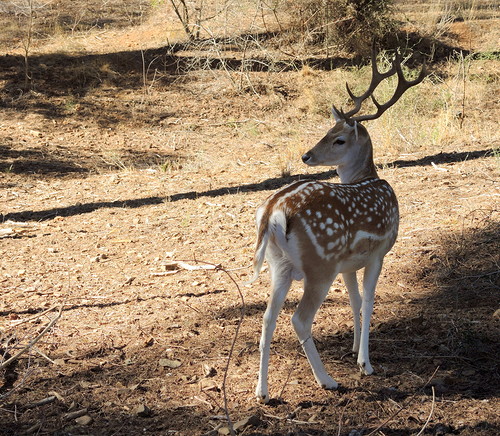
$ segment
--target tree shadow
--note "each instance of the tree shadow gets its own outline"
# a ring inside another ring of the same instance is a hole
[[[99,309],[112,307],[131,303],[129,299],[122,301],[97,302],[95,303],[68,304],[64,305],[63,312],[68,312],[74,310],[79,310],[85,308],[97,308]],[[42,312],[47,309],[41,307],[37,308],[32,307],[24,310],[17,310],[19,311],[12,310],[4,311],[0,311],[0,316],[7,316],[10,314],[22,315],[33,314],[33,315]],[[169,299],[170,297],[163,295],[156,295],[148,297],[147,298],[138,296],[133,298],[133,302],[134,301],[138,303],[158,299]]]
[[[113,152],[107,152],[91,150],[76,150],[59,147],[47,147],[37,146],[29,148],[12,147],[11,140],[4,138],[0,146],[0,173],[7,173],[29,175],[46,178],[59,177],[81,177],[94,172],[130,169],[140,169],[156,167],[160,168],[171,164],[175,164],[183,160],[182,156],[155,151],[139,151],[129,148],[120,149]]]
[[[336,170],[330,170],[313,174],[271,178],[258,182],[235,186],[218,188],[205,191],[192,191],[173,194],[166,197],[155,196],[142,198],[111,201],[94,202],[38,211],[30,210],[4,214],[0,214],[0,222],[8,220],[17,221],[40,221],[52,219],[59,215],[65,217],[89,213],[102,208],[136,208],[165,202],[170,203],[183,200],[194,200],[201,197],[217,197],[229,195],[234,195],[244,192],[254,192],[275,190],[297,180],[329,180],[337,175]],[[487,157],[493,154],[493,148],[468,152],[441,153],[414,160],[398,160],[384,165],[391,167],[401,167],[428,166],[432,164],[439,164],[456,162]],[[166,155],[161,159],[174,159],[174,156]],[[9,165],[3,164],[4,168]],[[0,159],[0,169],[2,164]],[[0,145],[0,153],[2,149]],[[144,156],[138,153],[139,156]]]

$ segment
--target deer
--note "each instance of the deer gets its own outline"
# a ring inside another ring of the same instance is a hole
[[[337,389],[338,384],[326,371],[312,337],[312,323],[336,276],[341,273],[348,292],[354,323],[354,341],[352,350],[362,375],[370,375],[374,371],[369,358],[369,332],[376,287],[385,256],[392,248],[398,235],[399,211],[396,195],[388,182],[379,178],[373,159],[373,146],[367,130],[360,122],[376,119],[397,102],[408,89],[422,82],[426,74],[425,64],[415,80],[406,80],[401,65],[401,55],[397,52],[388,70],[382,74],[377,66],[377,53],[374,44],[371,55],[372,78],[367,91],[357,97],[346,82],[347,93],[355,106],[347,112],[332,106],[335,124],[317,144],[302,156],[302,161],[309,166],[335,166],[341,183],[332,183],[313,180],[301,180],[284,187],[269,196],[256,212],[257,239],[253,263],[253,276],[247,283],[253,283],[259,275],[265,259],[268,263],[271,277],[272,289],[264,315],[260,343],[260,362],[256,392],[257,399],[264,404],[269,401],[268,376],[271,340],[275,329],[277,319],[293,280],[303,280],[303,295],[291,319],[293,327],[319,386],[328,390]],[[380,104],[372,94],[382,81],[396,74],[398,83],[392,96],[386,103]],[[363,103],[370,97],[376,109],[374,114],[358,115]],[[363,269],[362,295],[358,286],[357,271]]]

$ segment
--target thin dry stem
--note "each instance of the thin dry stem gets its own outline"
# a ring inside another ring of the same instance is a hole
[[[6,367],[19,358],[19,357],[36,344],[57,321],[61,316],[64,307],[63,303],[59,308],[59,310],[55,317],[51,320],[41,332],[41,333],[32,340],[24,347],[20,351],[10,358],[0,364],[0,370]]]
[[[224,406],[223,408],[227,419],[231,436],[236,434],[230,416],[228,408],[227,387],[227,381],[231,360],[234,353],[234,349],[238,338],[240,329],[244,319],[246,308],[244,298],[239,285],[230,272],[224,268],[220,264],[204,261],[196,258],[192,260],[196,263],[201,263],[213,266],[215,271],[223,271],[234,284],[240,297],[241,303],[240,316],[231,344],[224,372],[222,385],[221,389],[223,394]]]
[[[433,373],[426,382],[420,389],[415,391],[404,403],[399,410],[396,411],[366,436],[371,436],[378,432],[379,430],[392,420],[404,410],[406,410],[417,394],[421,390],[425,389],[433,379],[439,369],[439,365]]]
[[[416,436],[420,436],[422,434],[429,423],[433,415],[435,404],[435,390],[433,385],[432,388],[432,403],[430,412],[428,417],[425,423],[422,428]]]

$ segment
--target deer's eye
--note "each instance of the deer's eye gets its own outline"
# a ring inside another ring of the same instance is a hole
[[[341,138],[337,138],[334,142],[334,144],[341,145],[345,144],[346,141],[345,140]]]

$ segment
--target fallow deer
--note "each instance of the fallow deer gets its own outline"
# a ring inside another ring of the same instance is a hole
[[[264,315],[260,349],[260,367],[256,395],[260,401],[267,402],[269,398],[267,381],[271,339],[276,326],[277,317],[293,280],[304,280],[303,296],[292,318],[292,324],[309,362],[316,381],[324,389],[336,389],[338,384],[326,371],[313,340],[311,330],[315,314],[324,300],[335,277],[341,272],[348,291],[354,322],[354,339],[353,352],[358,353],[357,362],[363,375],[373,374],[368,347],[370,321],[373,309],[375,289],[381,270],[384,257],[392,247],[397,237],[399,221],[398,203],[394,192],[388,182],[379,178],[374,164],[371,139],[367,131],[359,122],[378,118],[401,97],[406,90],[422,81],[425,75],[424,67],[415,81],[406,80],[402,71],[400,54],[396,54],[389,70],[384,73],[379,72],[376,62],[376,50],[372,50],[372,79],[367,91],[356,97],[346,83],[347,91],[355,106],[347,113],[332,107],[335,124],[313,148],[302,156],[303,162],[310,166],[326,165],[336,166],[341,184],[306,180],[293,183],[272,194],[257,211],[257,241],[254,262],[254,273],[250,283],[257,279],[264,260],[268,261],[272,282],[272,292]],[[391,99],[382,105],[373,96],[373,92],[383,80],[395,74],[398,78],[398,84]],[[377,110],[374,114],[354,116],[360,111],[362,104],[370,96]],[[363,294],[359,292],[356,271],[363,269]]]

